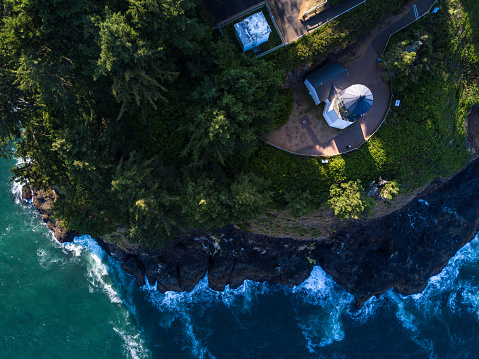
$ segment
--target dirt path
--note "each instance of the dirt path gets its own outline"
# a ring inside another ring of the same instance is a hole
[[[310,126],[300,126],[297,120],[310,112],[300,111],[301,106],[296,93],[304,87],[302,83],[295,88],[295,103],[292,114],[286,124],[266,136],[266,141],[277,147],[298,154],[312,156],[332,156],[347,152],[355,149],[372,136],[382,122],[389,106],[390,98],[389,85],[383,80],[382,71],[378,64],[377,60],[391,34],[415,21],[417,16],[421,16],[427,13],[435,0],[417,0],[400,14],[389,18],[378,27],[379,31],[365,41],[357,52],[362,56],[344,67],[348,72],[351,84],[362,84],[366,86],[372,91],[374,98],[373,106],[365,115],[344,130],[326,132],[332,136],[326,139],[324,135],[327,130],[327,125],[320,115],[311,117]],[[320,130],[314,130],[315,136],[310,133],[314,126]],[[291,136],[291,129],[294,129],[294,136]],[[304,100],[306,104],[311,105],[308,100]],[[323,122],[315,125],[317,121]]]

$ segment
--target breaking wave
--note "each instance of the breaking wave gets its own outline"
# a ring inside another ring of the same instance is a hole
[[[121,268],[120,262],[109,256],[106,253],[91,236],[87,235],[76,237],[72,243],[67,243],[63,246],[65,253],[69,254],[74,258],[80,258],[86,261],[87,265],[86,279],[89,281],[89,293],[101,293],[107,296],[112,304],[118,305],[119,307],[124,309],[119,311],[124,314],[117,322],[112,323],[113,329],[119,336],[122,339],[124,352],[126,358],[137,359],[147,358],[151,356],[151,352],[146,348],[140,333],[136,328],[135,323],[131,323],[130,313],[137,321],[136,308],[129,296],[133,293],[134,282]],[[122,288],[126,289],[125,296],[121,297],[117,291]]]

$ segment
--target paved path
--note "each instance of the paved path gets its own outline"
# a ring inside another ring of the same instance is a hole
[[[308,116],[304,116],[298,120],[301,127],[305,129],[313,143],[315,144],[313,145],[321,145],[321,143],[311,126],[311,122]]]
[[[324,11],[304,22],[302,22],[298,19],[300,11],[300,7],[302,0],[274,0],[278,13],[279,19],[276,19],[285,40],[288,43],[309,32],[320,27],[351,8],[358,5],[365,0],[347,0],[340,4]]]
[[[316,135],[310,126],[308,126],[309,118],[302,127],[307,131],[314,145],[306,147],[296,152],[297,154],[313,156],[329,156],[336,155],[347,152],[358,147],[370,137],[375,132],[382,122],[389,106],[390,98],[389,86],[384,80],[382,74],[382,70],[378,65],[377,60],[384,47],[390,34],[406,26],[415,20],[417,16],[425,15],[435,0],[417,0],[414,7],[400,19],[379,33],[365,52],[363,56],[345,67],[348,72],[351,84],[364,84],[372,91],[374,98],[373,106],[366,114],[331,140],[323,143],[319,142]],[[274,143],[276,147],[282,148],[281,145]],[[309,132],[313,131],[313,135]]]

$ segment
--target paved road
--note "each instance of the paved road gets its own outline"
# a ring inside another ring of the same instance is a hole
[[[374,103],[370,110],[361,118],[344,130],[337,136],[331,140],[324,143],[319,142],[317,137],[312,130],[308,122],[302,126],[308,133],[314,145],[299,150],[297,154],[316,156],[332,156],[347,152],[356,148],[368,139],[376,130],[380,126],[389,106],[390,96],[389,86],[384,80],[382,74],[382,70],[377,63],[377,59],[382,52],[385,44],[390,34],[408,25],[416,19],[416,15],[420,16],[426,13],[432,5],[435,0],[418,0],[413,4],[416,5],[417,13],[412,6],[411,10],[402,17],[379,33],[365,52],[363,56],[345,67],[348,72],[351,84],[361,83],[365,85],[372,91],[374,98]],[[277,147],[281,148],[280,144],[273,144]]]
[[[320,27],[339,15],[351,8],[363,2],[365,0],[348,0],[334,7],[332,7],[326,10],[306,21],[302,22],[298,19],[302,0],[274,0],[278,13],[279,19],[276,19],[284,38],[287,43],[292,41],[301,36],[306,34],[310,31]]]

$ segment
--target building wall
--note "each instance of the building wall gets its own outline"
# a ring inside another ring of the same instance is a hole
[[[325,100],[325,106],[323,112],[323,116],[326,121],[330,127],[338,128],[339,129],[343,129],[351,125],[353,123],[351,122],[342,120],[335,112],[333,105],[328,101],[330,100]]]
[[[320,101],[316,91],[315,89],[308,80],[305,80],[305,84],[308,89],[309,93],[312,97],[316,105],[319,105]]]
[[[270,33],[268,33],[264,34],[261,38],[256,39],[255,43],[255,47],[256,47],[265,42],[268,41]]]
[[[246,51],[244,47],[244,45],[238,33],[238,31],[235,25],[235,34],[236,38],[239,43],[239,44],[243,51],[244,52]]]
[[[245,52],[249,50],[252,50],[255,46],[254,47],[254,43],[252,40],[251,42],[244,44],[243,45],[243,52]]]

